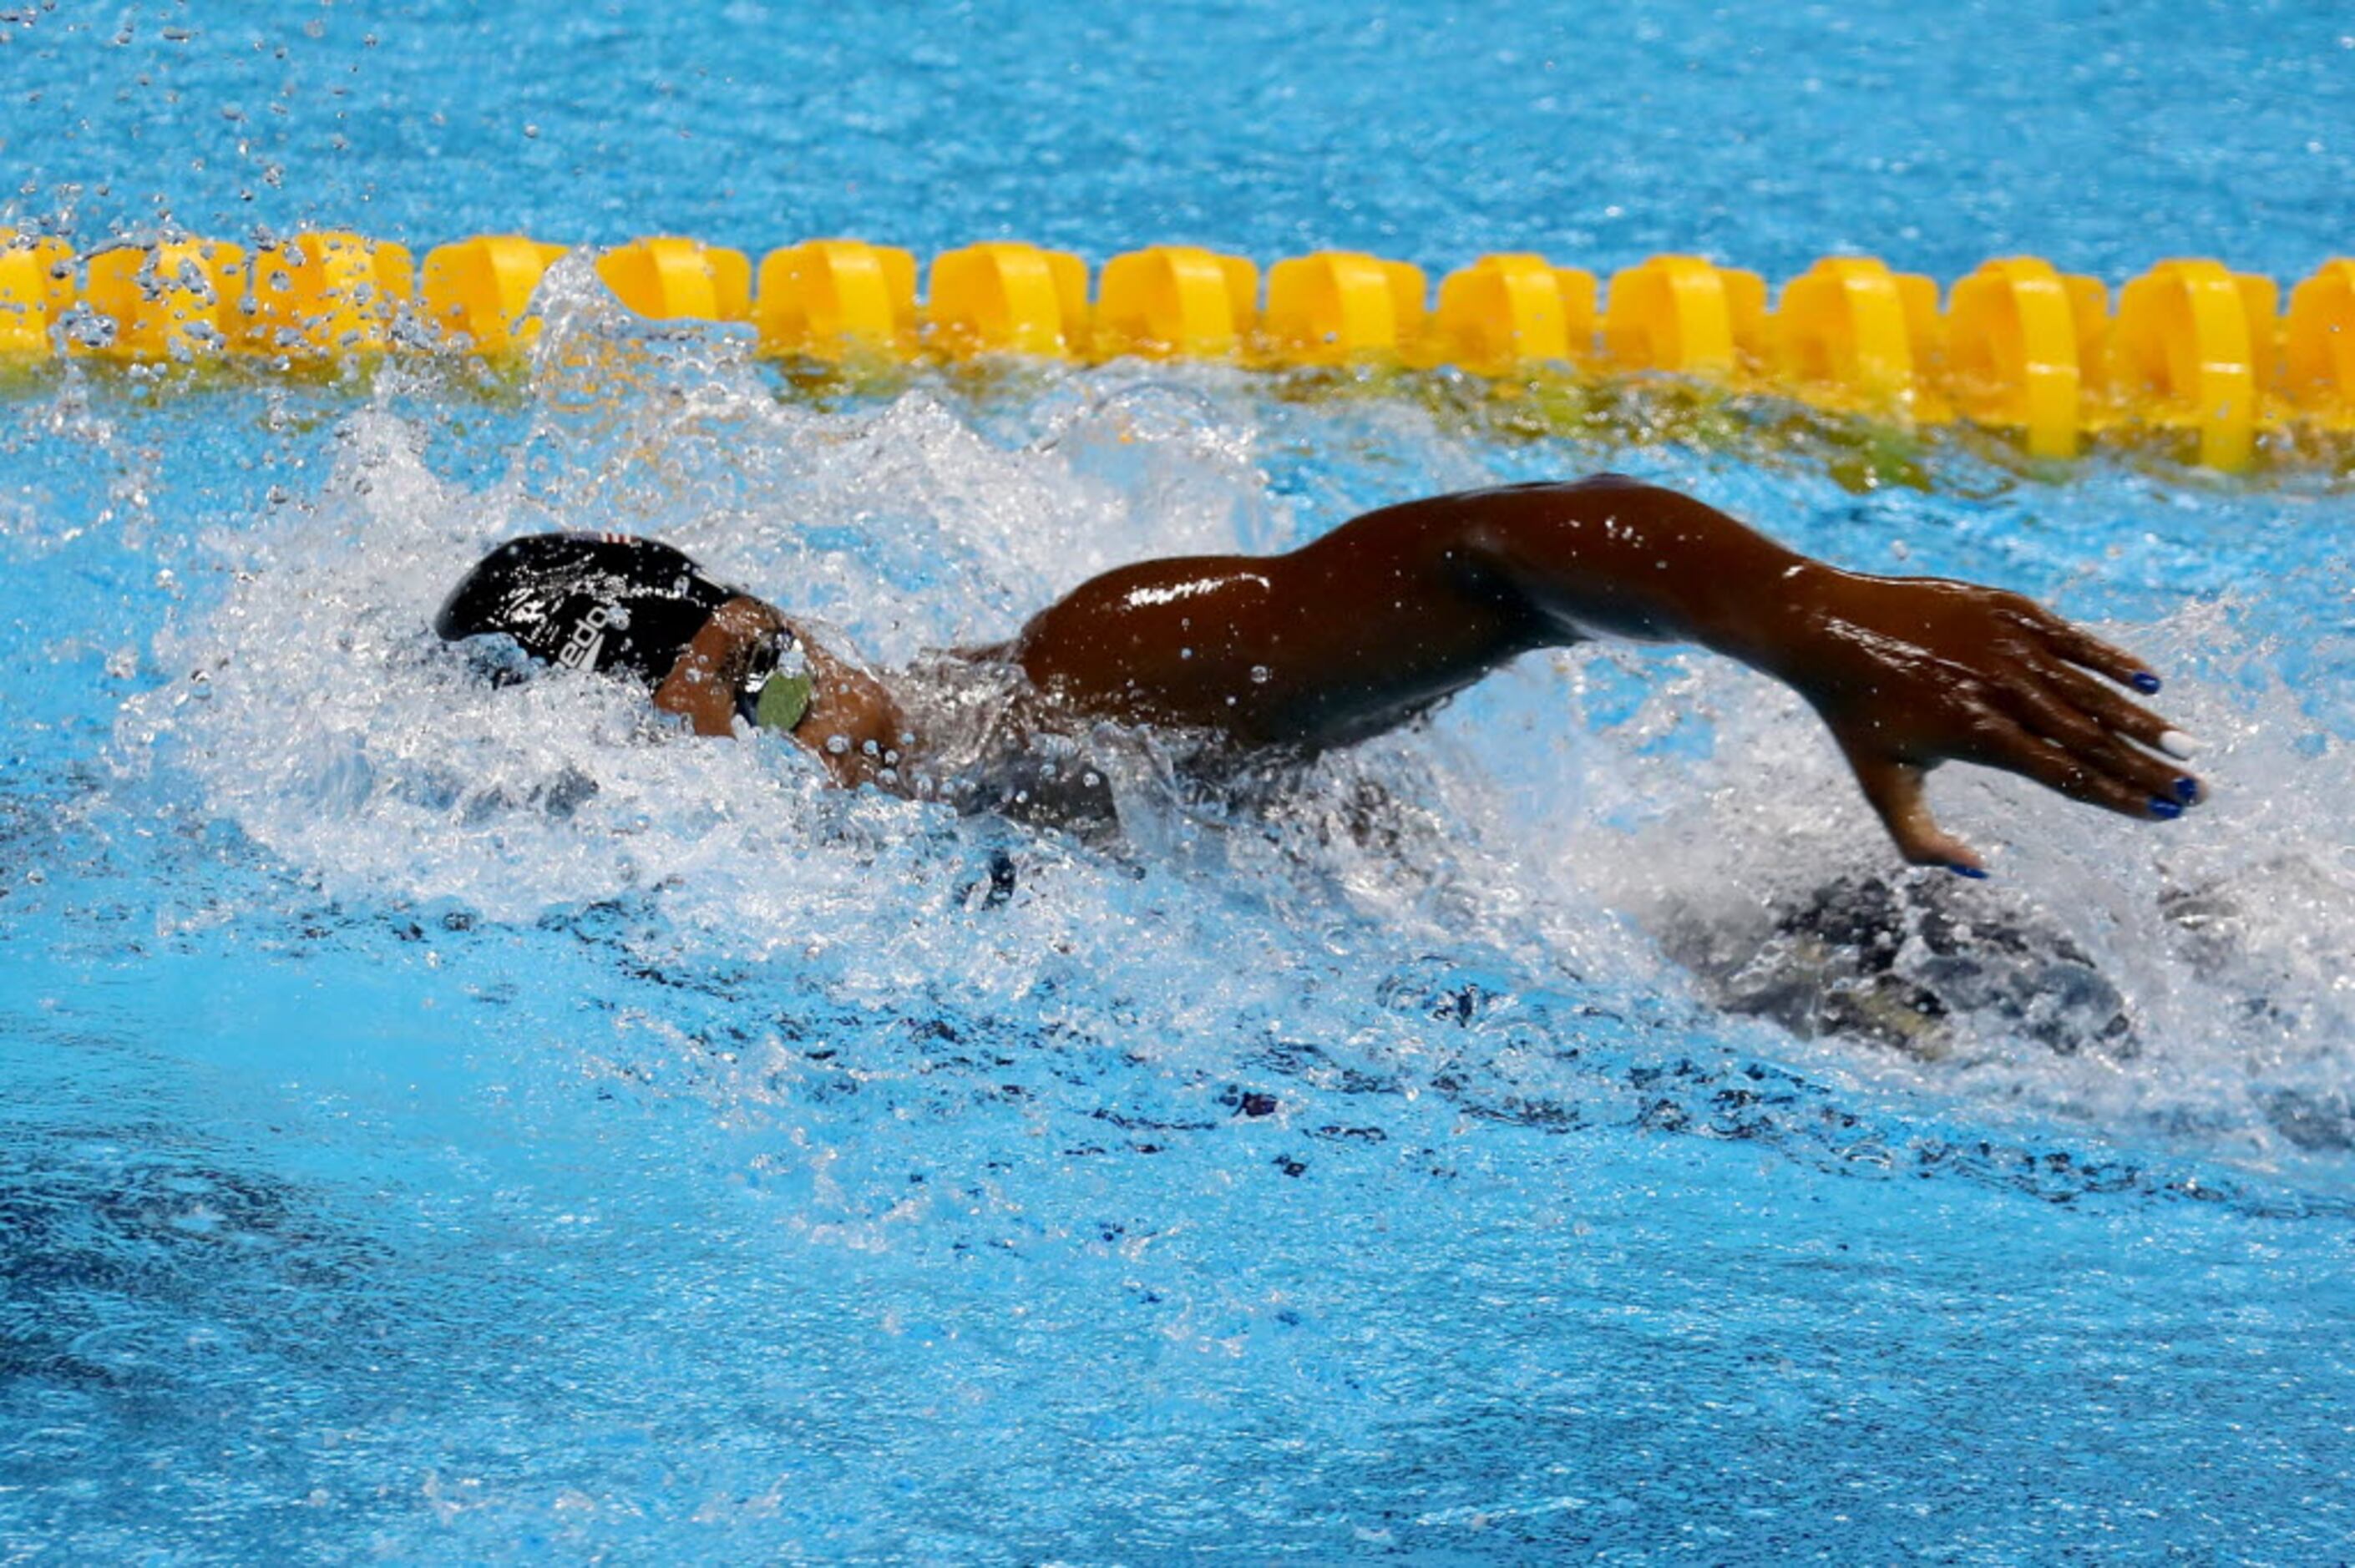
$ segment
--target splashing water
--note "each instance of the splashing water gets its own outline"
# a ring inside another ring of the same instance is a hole
[[[456,903],[504,922],[616,899],[644,899],[690,950],[735,958],[800,954],[842,995],[946,991],[1012,999],[1089,975],[1106,994],[1156,993],[1185,1017],[1243,1019],[1287,991],[1321,947],[1448,950],[1538,986],[1584,985],[1760,1013],[1820,1040],[1775,1048],[1796,1061],[1967,1102],[1977,1115],[2057,1115],[2115,1133],[2174,1138],[2258,1165],[2348,1145],[2348,994],[2331,959],[2355,938],[2355,855],[2328,808],[2348,779],[2345,702],[2286,683],[2257,606],[2211,603],[2110,631],[2179,673],[2169,710],[2206,738],[2216,801],[2179,830],[2139,829],[2059,802],[2013,779],[1958,771],[1939,790],[1957,825],[1997,853],[1998,882],[1965,891],[1895,865],[1804,706],[1764,680],[1706,657],[1595,647],[1529,660],[1421,731],[1327,759],[1284,807],[1243,812],[1181,788],[1150,737],[1113,759],[1127,853],[895,800],[833,793],[794,747],[687,744],[661,735],[641,698],[595,680],[485,685],[425,632],[439,599],[484,547],[514,532],[560,525],[659,534],[730,578],[839,627],[880,662],[1004,636],[1053,593],[1142,554],[1272,548],[1310,535],[1388,485],[1345,462],[1293,499],[1271,493],[1265,457],[1289,420],[1366,421],[1373,473],[1418,469],[1433,483],[1491,478],[1497,456],[1395,407],[1271,411],[1218,374],[1007,372],[978,397],[923,386],[826,408],[777,398],[737,337],[632,328],[574,258],[556,272],[513,440],[437,464],[448,418],[407,408],[434,388],[388,373],[370,408],[338,424],[319,494],[205,541],[231,574],[222,596],[157,639],[156,662],[189,674],[128,701],[114,747],[119,766],[186,774],[210,811],[337,897]],[[981,954],[965,935],[976,864],[1013,844],[1021,886]],[[1156,942],[1144,971],[1132,944],[1140,920],[1194,937]],[[1242,931],[1270,956],[1241,973],[1225,956]],[[2347,664],[2344,635],[2308,644],[2315,668]]]

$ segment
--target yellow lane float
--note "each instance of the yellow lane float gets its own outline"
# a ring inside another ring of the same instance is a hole
[[[770,252],[755,270],[742,251],[659,235],[595,252],[595,274],[627,310],[656,321],[750,323],[762,356],[890,363],[1014,355],[1081,363],[1124,357],[1219,361],[1264,367],[1456,368],[1479,376],[1660,373],[1742,391],[1786,396],[1837,413],[1910,428],[1959,418],[2015,436],[2035,457],[2067,458],[2106,429],[2170,431],[2208,467],[2247,467],[2263,435],[2282,429],[2355,432],[2355,259],[2332,259],[2291,291],[2211,259],[2168,259],[2112,293],[2104,283],[2030,256],[1991,259],[1941,295],[1938,283],[1869,257],[1826,257],[1784,284],[1774,304],[1760,275],[1690,255],[1657,255],[1608,279],[1525,251],[1482,256],[1442,279],[1434,301],[1422,268],[1362,252],[1330,250],[1256,264],[1196,245],[1156,245],[1112,257],[1094,281],[1079,255],[1000,238],[933,257],[918,297],[919,260],[907,250],[849,238],[808,240]],[[0,361],[34,362],[62,354],[152,363],[241,353],[309,362],[413,348],[499,355],[532,340],[534,293],[564,247],[512,235],[467,238],[428,252],[420,276],[405,248],[342,230],[301,234],[259,249],[189,238],[111,245],[80,258],[62,238],[0,231]]]

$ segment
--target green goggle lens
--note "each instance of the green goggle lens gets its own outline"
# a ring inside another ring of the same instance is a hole
[[[753,710],[753,722],[760,728],[791,732],[807,713],[812,694],[812,683],[807,673],[780,673],[772,674],[762,688]]]

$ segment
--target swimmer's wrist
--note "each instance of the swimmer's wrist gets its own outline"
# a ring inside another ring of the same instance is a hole
[[[1805,556],[1794,556],[1744,597],[1739,611],[1728,617],[1721,635],[1705,640],[1717,651],[1794,685],[1801,684],[1836,613],[1837,604],[1852,575]]]

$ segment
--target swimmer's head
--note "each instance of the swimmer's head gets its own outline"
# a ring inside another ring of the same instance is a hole
[[[683,552],[655,541],[606,534],[560,533],[517,537],[499,546],[472,569],[442,606],[434,625],[441,637],[454,641],[489,634],[505,635],[538,662],[635,678],[651,689],[660,684],[712,613],[738,594],[707,577]]]

